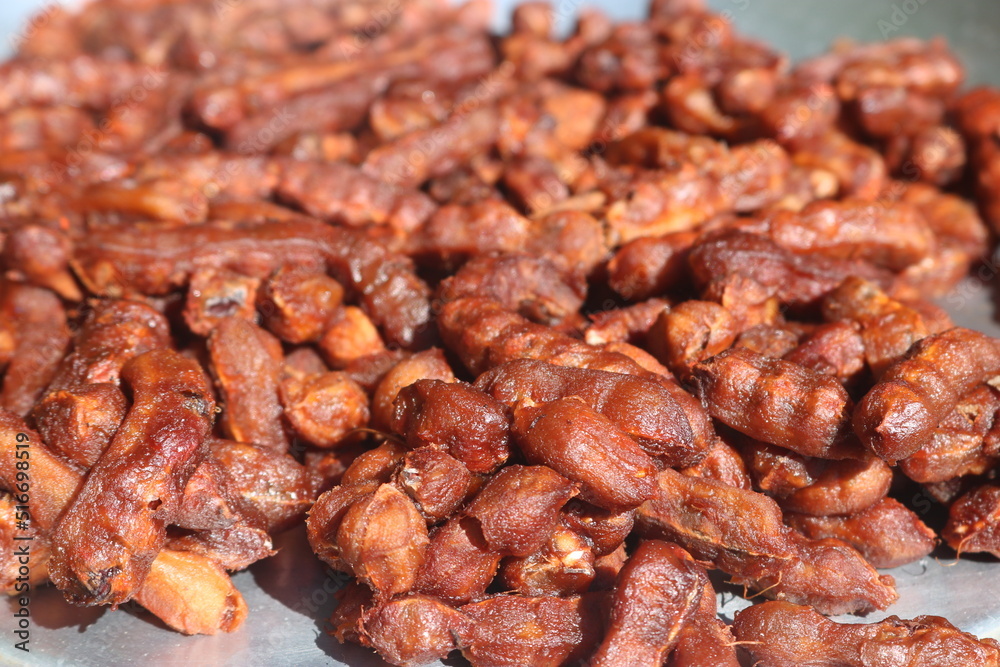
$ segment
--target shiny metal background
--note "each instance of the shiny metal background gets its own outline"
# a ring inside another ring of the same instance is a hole
[[[324,633],[324,621],[334,605],[332,594],[343,582],[343,575],[325,570],[310,553],[301,528],[279,538],[280,554],[233,577],[252,611],[243,627],[234,634],[211,637],[184,637],[165,628],[158,620],[137,607],[118,611],[72,608],[51,588],[36,592],[32,599],[31,654],[13,650],[12,619],[0,620],[0,665],[91,666],[144,665],[159,666],[202,665],[245,667],[336,665],[372,667],[386,664],[361,647],[340,645]],[[905,35],[946,37],[968,67],[970,83],[1000,83],[1000,2],[993,0],[709,0],[717,10],[727,12],[740,30],[779,46],[797,58],[819,53],[837,37],[846,36],[861,41],[873,41]],[[890,572],[897,578],[900,600],[888,612],[906,618],[922,614],[943,615],[966,631],[1000,639],[1000,564],[990,557],[968,557],[956,562],[946,549],[941,554]],[[942,302],[958,323],[1000,336],[996,311],[998,261],[994,259]],[[9,51],[33,9],[50,3],[25,0],[1,0],[0,5],[0,53]],[[567,20],[582,6],[598,6],[619,19],[641,18],[645,8],[644,2],[605,0],[553,0],[559,14]],[[724,617],[748,604],[728,589],[720,594]],[[497,0],[497,27],[504,28],[512,0]],[[931,507],[916,497],[916,507]],[[889,614],[873,614],[872,620]]]

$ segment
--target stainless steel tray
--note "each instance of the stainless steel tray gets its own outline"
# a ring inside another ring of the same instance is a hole
[[[169,630],[147,612],[130,605],[123,611],[70,607],[53,588],[43,589],[32,596],[31,654],[15,651],[12,617],[0,622],[0,665],[92,666],[141,665],[230,665],[234,667],[341,665],[372,667],[385,664],[363,647],[341,646],[324,632],[325,620],[335,605],[331,594],[345,581],[342,575],[327,570],[310,554],[301,528],[278,538],[279,554],[233,577],[251,609],[249,617],[239,632],[211,637],[184,637]],[[709,0],[717,10],[727,12],[742,31],[777,45],[798,58],[821,52],[836,38],[844,35],[864,42],[904,35],[945,36],[967,65],[970,83],[1000,83],[1000,3],[995,0],[796,0]],[[922,614],[943,615],[966,631],[1000,639],[1000,598],[995,594],[1000,565],[991,558],[966,557],[956,562],[946,549],[939,554],[890,572],[896,577],[901,600],[887,612],[906,618]],[[941,301],[959,324],[1000,336],[997,314],[999,260],[993,260],[978,278],[970,278],[957,292]],[[16,39],[25,17],[46,1],[6,0],[0,4],[0,52]],[[644,2],[605,0],[552,0],[560,16],[568,17],[584,5],[601,7],[618,19],[638,18],[646,11]],[[719,594],[725,618],[747,604],[732,590]],[[503,27],[513,1],[497,0],[498,27]],[[876,619],[889,614],[873,614],[868,619]]]

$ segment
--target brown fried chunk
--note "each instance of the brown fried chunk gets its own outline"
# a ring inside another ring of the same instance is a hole
[[[79,492],[62,517],[53,534],[53,558],[50,563],[50,577],[69,599],[85,604],[120,604],[134,597],[149,572],[152,562],[166,541],[166,528],[178,510],[183,489],[198,463],[208,454],[207,442],[215,406],[205,373],[196,363],[168,350],[154,350],[134,358],[122,369],[122,378],[132,388],[133,404],[117,434],[97,462]]]
[[[692,621],[708,581],[704,570],[679,546],[656,540],[646,540],[639,545],[620,572],[613,596],[607,632],[591,660],[594,666],[609,666],[632,662],[643,664],[661,664],[676,645],[685,626]]]
[[[671,540],[688,550],[694,557],[731,575],[735,581],[770,597],[811,605],[825,614],[859,613],[888,607],[897,598],[892,577],[879,575],[856,550],[837,540],[808,541],[784,525],[781,511],[775,502],[766,496],[711,480],[688,477],[667,468],[658,475],[659,489],[657,497],[640,507],[637,514],[637,523],[641,534],[648,537]]]
[[[914,345],[903,359],[889,367],[878,382],[858,404],[853,417],[854,429],[860,439],[878,455],[891,463],[912,455],[930,443],[936,426],[977,384],[994,380],[1000,373],[1000,350],[993,339],[983,334],[963,328],[955,328],[925,338]]]
[[[237,317],[227,317],[219,322],[208,339],[208,348],[213,376],[219,389],[223,412],[221,422],[225,434],[235,441],[258,444],[282,452],[287,451],[289,443],[281,421],[282,409],[279,399],[282,353],[280,342],[265,331],[244,319]]]
[[[655,486],[654,478],[656,471],[653,461],[632,438],[618,428],[612,421],[577,398],[573,396],[534,406],[519,405],[515,410],[513,432],[521,451],[529,462],[548,466],[580,486],[580,499],[615,513],[633,509],[652,496]]]
[[[770,667],[797,667],[806,663],[822,667],[873,667],[877,665],[906,665],[910,667],[946,667],[976,664],[990,667],[1000,664],[1000,645],[993,639],[980,639],[961,631],[939,616],[921,616],[911,620],[902,620],[895,616],[871,624],[844,624],[832,622],[806,606],[774,601],[752,606],[737,613],[733,627],[734,635],[755,660]]]
[[[866,510],[846,516],[810,516],[805,514],[785,513],[785,522],[812,540],[835,538],[852,545],[874,566],[880,568],[894,568],[920,559],[930,554],[937,542],[935,533],[920,520],[916,514],[892,498],[884,498]]]
[[[429,446],[442,448],[465,465],[472,473],[490,473],[505,463],[510,455],[510,430],[508,410],[490,395],[464,383],[428,379],[418,381],[400,390],[395,401],[392,427],[395,432],[405,437],[408,445],[415,448]]]
[[[540,667],[555,667],[581,659],[589,654],[599,635],[600,617],[590,596],[552,597],[500,596],[465,605],[459,609],[474,621],[468,644],[461,653],[475,667],[519,667],[525,665]]]
[[[505,468],[492,478],[464,510],[465,514],[478,520],[482,528],[482,533],[490,549],[505,555],[527,556],[541,548],[555,530],[559,517],[559,512],[568,500],[577,494],[576,485],[546,466],[524,466],[514,465]]]
[[[693,373],[703,399],[713,417],[752,438],[809,456],[834,459],[858,457],[862,450],[849,440],[850,426],[849,420],[853,404],[845,389],[836,379],[783,360],[768,358],[744,348],[734,348],[693,366]]]

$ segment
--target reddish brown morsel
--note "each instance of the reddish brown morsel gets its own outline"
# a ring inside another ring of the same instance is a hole
[[[529,597],[500,595],[483,601],[462,606],[459,610],[471,617],[474,623],[468,642],[462,653],[474,667],[514,667],[528,665],[539,667],[556,667],[583,659],[589,654],[600,635],[600,614],[597,608],[598,600],[591,596],[551,597]]]
[[[395,400],[392,422],[393,431],[405,437],[408,445],[414,448],[428,446],[441,448],[460,461],[473,473],[491,473],[506,462],[510,455],[510,418],[508,408],[489,395],[465,383],[426,379],[416,382],[400,390]]]
[[[515,409],[513,431],[520,449],[529,462],[548,466],[580,485],[580,499],[615,513],[633,509],[654,495],[656,468],[652,460],[631,437],[622,431],[610,420],[576,397],[569,397],[533,406],[520,406]]]
[[[648,537],[671,540],[685,548],[696,558],[731,575],[736,583],[744,584],[768,597],[809,604],[826,614],[857,613],[886,608],[897,599],[892,577],[879,575],[851,546],[836,540],[808,541],[785,526],[780,508],[768,497],[711,480],[688,477],[667,468],[658,475],[659,488],[657,497],[641,506],[637,513],[637,525],[641,534]]]
[[[885,498],[862,512],[847,516],[810,516],[803,514],[785,513],[785,522],[812,540],[832,538],[841,540],[853,546],[874,566],[880,568],[893,568],[918,560],[930,554],[937,542],[936,534],[920,520],[916,514],[892,498]]]
[[[902,620],[895,616],[871,624],[840,624],[827,619],[808,607],[782,602],[767,602],[744,609],[736,614],[733,631],[743,648],[760,664],[769,667],[797,667],[806,664],[822,667],[873,667],[885,665],[906,665],[910,667],[956,667],[969,665],[1000,666],[1000,645],[993,639],[980,639],[960,631],[944,619],[936,616],[921,616],[911,620]]]
[[[541,548],[554,531],[559,519],[559,512],[569,499],[577,494],[576,485],[546,466],[514,466],[507,467],[494,476],[465,509],[464,513],[478,520],[486,542],[492,550],[505,555],[527,556]]]
[[[627,664],[661,664],[676,645],[685,626],[692,621],[708,582],[705,571],[681,547],[656,540],[646,540],[640,544],[619,573],[616,588],[613,594],[608,629],[590,664],[599,667]]]
[[[237,317],[227,317],[219,322],[209,337],[208,347],[213,375],[220,392],[223,411],[222,426],[227,436],[236,441],[261,445],[282,453],[287,450],[289,443],[281,422],[282,409],[279,399],[282,354],[281,343],[268,333],[244,319]]]
[[[853,404],[845,389],[836,379],[790,362],[762,356],[744,348],[734,348],[693,366],[693,373],[703,399],[713,417],[752,438],[809,456],[834,459],[859,457],[862,450],[850,441],[850,416]]]
[[[122,378],[132,388],[133,404],[117,434],[93,468],[81,490],[62,516],[53,534],[53,558],[50,564],[50,577],[68,598],[84,604],[121,604],[134,596],[149,572],[153,560],[165,543],[167,526],[178,510],[183,489],[198,463],[208,454],[207,442],[215,407],[205,373],[197,364],[170,350],[154,350],[134,358],[123,367]]]
[[[891,463],[912,455],[928,445],[933,437],[934,429],[956,404],[978,384],[994,380],[1000,373],[1000,351],[995,340],[983,334],[965,328],[955,328],[925,338],[914,345],[903,359],[889,367],[878,382],[858,404],[853,417],[854,428],[860,439],[878,455]]]

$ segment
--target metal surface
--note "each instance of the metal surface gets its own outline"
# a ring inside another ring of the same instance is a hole
[[[250,607],[249,619],[237,633],[212,637],[184,637],[169,630],[139,607],[116,611],[70,608],[52,588],[39,591],[32,597],[31,655],[14,650],[11,618],[0,622],[0,664],[108,666],[119,665],[230,665],[234,667],[337,665],[372,667],[385,664],[362,647],[340,646],[323,632],[323,623],[334,605],[331,593],[343,582],[343,575],[325,571],[310,553],[301,529],[279,538],[280,554],[233,577]],[[796,0],[713,0],[716,9],[727,12],[740,30],[777,45],[796,57],[818,53],[840,35],[867,42],[902,35],[945,36],[967,64],[971,82],[1000,83],[1000,3],[995,0]],[[956,563],[945,550],[939,559],[932,557],[891,572],[897,578],[900,600],[888,612],[905,618],[923,614],[943,615],[963,629],[980,635],[1000,638],[1000,601],[991,584],[1000,573],[1000,565],[991,558],[964,558]],[[1000,335],[995,312],[996,268],[985,268],[978,279],[970,279],[942,302],[959,324]],[[15,42],[30,8],[43,3],[6,0],[0,3],[0,51]],[[639,18],[645,9],[642,4],[604,0],[585,4],[603,7],[617,18]],[[723,615],[727,617],[747,603],[729,591],[721,593]],[[584,4],[581,0],[553,0],[560,16],[569,17]],[[511,2],[499,2],[498,25],[502,26]],[[917,497],[914,505],[930,508],[930,503]],[[888,614],[872,614],[871,620]]]

